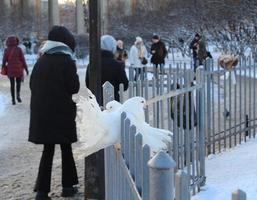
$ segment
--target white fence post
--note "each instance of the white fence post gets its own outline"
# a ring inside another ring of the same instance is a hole
[[[148,163],[148,164],[150,168],[150,200],[173,200],[174,198],[174,169],[176,165],[175,161],[166,153],[163,151],[159,151]]]
[[[189,184],[190,178],[188,174],[181,170],[179,170],[176,175],[175,178],[175,199],[178,200],[189,200],[190,198],[190,193]]]
[[[245,192],[239,189],[238,190],[232,193],[232,200],[246,200],[247,198],[247,196]]]

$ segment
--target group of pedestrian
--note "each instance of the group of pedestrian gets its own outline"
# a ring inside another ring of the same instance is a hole
[[[146,48],[141,37],[136,37],[136,39],[135,44],[131,47],[130,51],[130,55],[129,58],[131,66],[135,68],[135,79],[136,81],[139,77],[142,81],[145,77],[145,73],[146,69],[145,66],[148,62],[147,57],[148,57],[148,53]],[[164,43],[161,39],[157,34],[154,34],[152,38],[152,43],[150,51],[151,57],[150,62],[153,64],[155,77],[156,77],[159,72],[163,73],[164,71],[165,59],[168,53],[168,52]]]
[[[123,41],[119,40],[117,41],[117,45],[116,58],[121,61],[125,61],[127,58],[129,61],[130,65],[134,70],[134,80],[137,81],[138,79],[142,80],[145,78],[146,74],[146,66],[149,62],[148,55],[151,54],[150,62],[154,67],[154,72],[156,76],[158,72],[158,71],[163,72],[165,62],[165,58],[167,55],[167,50],[165,45],[157,34],[153,34],[151,48],[149,54],[142,38],[142,37],[137,36],[134,43],[130,48],[128,54],[127,52],[124,48],[124,46]]]
[[[76,105],[71,96],[78,93],[80,88],[80,84],[74,57],[74,53],[76,44],[74,37],[69,30],[62,26],[54,26],[50,31],[48,35],[48,40],[43,43],[39,50],[39,57],[32,71],[30,79],[31,100],[30,105],[30,114],[29,141],[33,143],[43,145],[43,149],[34,191],[37,192],[35,200],[47,200],[52,199],[47,195],[50,191],[52,167],[55,149],[55,145],[60,145],[62,156],[62,197],[69,197],[74,196],[77,192],[78,177],[72,150],[72,143],[77,142],[76,119]],[[119,85],[123,84],[126,91],[128,87],[128,80],[125,69],[125,60],[129,59],[131,65],[135,70],[135,80],[144,79],[144,67],[148,62],[148,51],[141,37],[137,37],[128,54],[124,47],[123,41],[117,40],[112,35],[103,35],[101,39],[101,85],[108,81],[114,86],[114,96],[115,100],[119,101]],[[19,46],[19,38],[12,36],[6,40],[6,48],[4,53],[2,65],[2,71],[5,71],[10,81],[11,88],[12,104],[16,104],[16,100],[21,103],[20,90],[24,71],[29,74],[28,68],[21,49]],[[168,53],[164,43],[161,40],[160,36],[154,34],[152,38],[152,45],[150,51],[151,57],[150,62],[154,65],[155,73],[164,71],[165,59]],[[200,36],[197,33],[190,46],[193,50],[193,54],[195,62],[202,63],[205,56],[206,49],[202,50],[205,46]],[[99,199],[104,199],[104,150],[90,156],[98,167],[101,180],[97,181],[102,183],[99,190],[100,195]],[[92,65],[88,65],[86,75],[86,86],[90,89],[94,88],[90,83],[90,73]],[[15,82],[16,84],[16,97],[15,94]],[[98,104],[103,105],[102,100]]]

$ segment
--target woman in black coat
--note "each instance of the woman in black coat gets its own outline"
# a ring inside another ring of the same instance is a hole
[[[75,120],[76,114],[76,105],[72,99],[72,95],[78,93],[80,85],[78,76],[76,72],[76,67],[75,62],[72,58],[75,46],[75,41],[73,35],[64,27],[58,26],[54,26],[50,32],[49,31],[48,40],[40,50],[41,57],[38,60],[33,69],[30,82],[31,96],[31,109],[29,135],[29,141],[38,144],[43,144],[44,147],[39,169],[35,190],[37,193],[36,199],[49,199],[48,194],[50,191],[51,175],[55,144],[60,144],[62,153],[62,183],[63,189],[62,196],[73,196],[77,191],[74,185],[78,184],[78,180],[77,173],[73,156],[71,144],[77,141],[76,124]]]
[[[127,76],[125,70],[125,62],[121,61],[116,61],[114,53],[115,55],[117,47],[116,45],[116,41],[113,37],[108,35],[105,35],[101,37],[101,82],[102,86],[105,82],[109,81],[114,87],[114,96],[116,101],[119,101],[119,85],[122,84],[124,85],[124,90],[127,90],[128,86],[128,81]],[[91,88],[89,84],[89,76],[90,76],[89,72],[90,64],[87,69],[86,78],[86,87]]]

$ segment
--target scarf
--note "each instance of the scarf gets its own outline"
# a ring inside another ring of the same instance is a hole
[[[75,56],[73,51],[65,44],[61,42],[51,41],[52,40],[47,40],[40,46],[43,46],[39,49],[39,53],[40,55],[47,54],[63,54],[70,55],[73,60],[75,60]]]

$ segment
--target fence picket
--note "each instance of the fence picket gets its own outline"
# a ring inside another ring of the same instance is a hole
[[[142,160],[143,160],[142,168],[143,168],[142,170],[143,178],[142,195],[142,199],[145,200],[150,200],[150,196],[149,192],[150,190],[149,181],[150,183],[149,175],[149,171],[148,164],[147,164],[150,159],[150,147],[148,145],[144,145],[143,148],[143,153],[142,157],[143,156]]]
[[[137,187],[140,194],[142,195],[142,175],[141,177],[143,170],[142,166],[143,162],[143,152],[142,148],[143,144],[143,139],[141,134],[139,133],[137,133],[135,137],[135,183]]]
[[[134,180],[135,177],[135,153],[136,155],[135,142],[136,128],[133,124],[130,128],[129,143],[129,167],[131,175]]]

